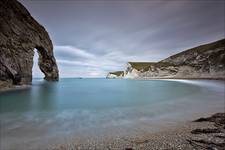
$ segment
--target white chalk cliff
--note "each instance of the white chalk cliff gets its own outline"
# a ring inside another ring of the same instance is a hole
[[[182,52],[177,54],[158,62],[127,62],[127,68],[124,72],[123,78],[141,79],[162,78],[197,78],[224,79],[225,77],[225,39],[224,39],[211,43],[199,46]]]

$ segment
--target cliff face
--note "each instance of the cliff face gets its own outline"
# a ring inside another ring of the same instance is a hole
[[[124,71],[117,71],[115,72],[110,72],[108,73],[106,78],[112,79],[117,78],[123,78],[124,76]]]
[[[24,84],[30,84],[32,80],[32,71],[34,51],[35,47],[38,51],[39,57],[38,63],[41,70],[44,74],[46,80],[58,80],[58,70],[57,66],[56,61],[53,54],[53,46],[49,36],[47,32],[44,27],[39,24],[30,14],[23,5],[15,0],[10,0],[6,1],[4,0],[0,0],[0,88],[6,86]]]
[[[164,77],[168,78],[173,76],[178,71],[178,67],[173,65],[173,64],[161,62],[155,63],[149,62],[151,63],[143,62],[129,62],[127,65],[127,71],[126,69],[124,78],[160,78]],[[144,63],[144,67],[136,67],[138,66],[142,66]]]
[[[125,70],[124,78],[213,78],[225,78],[225,39],[218,41],[208,44],[196,47],[182,52],[177,54],[158,62],[128,62],[126,72]]]
[[[225,39],[212,43],[200,46],[180,53],[172,56],[166,59],[161,61],[162,62],[166,63],[170,63],[178,67],[177,73],[173,76],[181,78],[184,77],[190,78],[188,77],[199,78],[225,78]]]

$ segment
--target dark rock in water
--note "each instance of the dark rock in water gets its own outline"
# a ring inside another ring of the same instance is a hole
[[[35,47],[38,51],[39,57],[38,63],[41,70],[45,74],[45,79],[53,81],[58,80],[59,76],[56,61],[53,54],[53,47],[52,42],[47,32],[44,27],[39,24],[30,14],[22,4],[15,0],[0,0],[0,89],[5,86],[25,84],[30,84],[32,80],[32,71],[34,51]]]

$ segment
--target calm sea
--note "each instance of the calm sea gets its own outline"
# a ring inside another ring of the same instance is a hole
[[[134,132],[134,129],[139,130],[144,130],[153,131],[160,127],[172,125],[184,121],[190,120],[197,116],[210,113],[224,111],[224,81],[200,80],[136,80],[114,79],[76,79],[69,78],[62,79],[58,82],[46,82],[41,79],[34,79],[32,87],[30,88],[7,92],[0,93],[0,139],[1,149],[19,148],[24,146],[33,148],[56,142],[62,142],[77,137],[109,135],[124,135]]]

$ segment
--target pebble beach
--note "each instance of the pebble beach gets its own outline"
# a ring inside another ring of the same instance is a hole
[[[62,145],[58,145],[50,147],[49,150],[84,150],[88,149],[93,150],[157,150],[182,150],[205,149],[212,149],[223,150],[225,147],[225,127],[223,123],[225,119],[225,113],[220,113],[218,118],[218,114],[215,114],[214,116],[206,118],[201,118],[194,121],[189,121],[182,125],[176,126],[170,128],[162,129],[159,131],[151,134],[147,133],[141,133],[141,135],[134,135],[127,137],[120,137],[108,138],[106,137],[92,138],[84,140],[75,140],[72,142],[67,143]],[[218,119],[212,119],[216,117]]]

